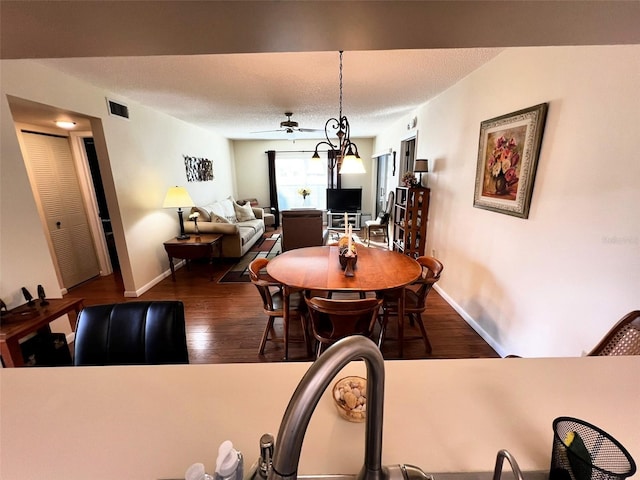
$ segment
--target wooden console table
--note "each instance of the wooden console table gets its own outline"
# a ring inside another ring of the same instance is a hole
[[[191,234],[190,238],[185,240],[180,240],[176,238],[164,242],[164,246],[169,258],[172,279],[175,283],[175,270],[173,258],[187,259],[187,263],[191,259],[207,258],[211,265],[211,273],[210,280],[213,280],[213,264],[214,254],[217,248],[220,257],[222,254],[222,234]]]
[[[22,305],[2,314],[2,320],[0,326],[0,351],[6,367],[17,367],[24,366],[24,361],[19,343],[19,340],[32,333],[40,331],[50,332],[49,323],[65,314],[75,311],[75,318],[69,317],[71,328],[75,331],[77,316],[83,308],[83,299],[48,299],[49,305],[40,306],[40,301],[36,298],[34,306]]]

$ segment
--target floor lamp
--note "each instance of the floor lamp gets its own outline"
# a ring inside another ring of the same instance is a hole
[[[186,189],[183,187],[174,186],[176,187],[170,187],[167,193],[163,204],[163,208],[178,208],[177,214],[178,213],[180,229],[180,235],[175,238],[180,240],[185,240],[191,237],[185,233],[182,207],[189,207],[194,205],[194,203]]]

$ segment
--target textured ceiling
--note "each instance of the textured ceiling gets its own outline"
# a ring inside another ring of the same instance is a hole
[[[288,110],[303,128],[323,129],[327,119],[338,115],[338,50],[344,50],[344,112],[350,120],[353,136],[374,136],[395,120],[409,116],[412,111],[490,60],[504,48],[567,45],[599,45],[640,43],[640,1],[598,0],[552,0],[324,1],[182,1],[178,0],[24,1],[0,0],[0,54],[3,59],[31,58],[106,89],[123,102],[139,103],[234,139],[309,138],[309,134],[274,132],[266,135],[252,132],[278,129]],[[75,114],[46,107],[24,109],[25,102],[12,102],[12,112],[22,121],[39,112],[39,121],[49,125],[55,116],[71,117]]]
[[[328,118],[339,115],[339,52],[302,52],[298,53],[273,53],[137,57],[50,59],[37,61],[115,93],[117,100],[139,103],[233,139],[302,138],[319,138],[323,133],[313,133],[270,131],[280,129],[280,122],[286,119],[283,112],[293,112],[292,120],[299,122],[299,127],[323,130]],[[349,117],[354,138],[374,136],[391,123],[408,115],[419,106],[449,87],[499,53],[500,49],[450,49],[446,50],[412,50],[345,52],[343,59],[343,113]]]

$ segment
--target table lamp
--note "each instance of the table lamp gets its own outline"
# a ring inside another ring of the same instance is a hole
[[[182,240],[188,239],[191,237],[185,234],[182,207],[193,206],[194,203],[187,191],[184,187],[174,186],[176,187],[170,187],[167,193],[163,204],[163,208],[178,208],[177,214],[178,213],[180,228],[180,235],[175,238]]]
[[[414,163],[414,173],[418,173],[420,174],[419,181],[419,185],[422,186],[422,173],[425,173],[429,171],[428,168],[428,159],[416,159]]]

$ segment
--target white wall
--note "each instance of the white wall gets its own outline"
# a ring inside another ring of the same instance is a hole
[[[205,203],[234,194],[235,186],[231,143],[223,137],[123,99],[130,109],[130,122],[107,115],[105,97],[113,94],[27,60],[3,60],[1,66],[1,171],[0,296],[12,307],[22,303],[19,292],[21,286],[43,284],[50,297],[59,296],[60,290],[46,245],[43,228],[38,217],[8,105],[7,94],[98,118],[92,125],[102,125],[111,171],[105,182],[114,186],[117,197],[117,210],[109,212],[116,221],[114,230],[121,235],[119,254],[127,296],[138,296],[168,273],[168,260],[161,243],[178,234],[178,220],[175,210],[161,208],[168,186],[185,185],[196,203]],[[214,163],[215,181],[187,184],[182,155],[210,158]],[[101,137],[102,133],[94,129],[94,136]],[[101,140],[97,137],[97,148]]]
[[[282,151],[307,151],[311,152],[302,154],[311,156],[319,140],[296,140],[294,144],[291,140],[268,141],[260,140],[251,141],[237,140],[233,142],[233,148],[237,178],[237,198],[256,198],[261,206],[266,206],[270,205],[267,156],[265,152],[269,150]],[[371,159],[373,139],[352,139],[357,144],[359,153],[365,166],[366,174],[342,175],[342,187],[347,188],[363,187],[363,213],[370,213],[373,208],[373,191],[375,180]]]
[[[637,144],[640,133],[640,46],[601,46],[597,47],[558,47],[509,49],[418,110],[418,157],[431,159],[428,183],[432,190],[427,252],[434,250],[446,267],[438,286],[467,319],[478,324],[499,352],[533,356],[575,356],[591,349],[619,318],[640,306],[640,186],[640,167]],[[484,120],[544,102],[550,102],[529,217],[521,219],[472,207],[480,123]],[[397,139],[403,120],[376,139],[375,151],[382,150]]]

